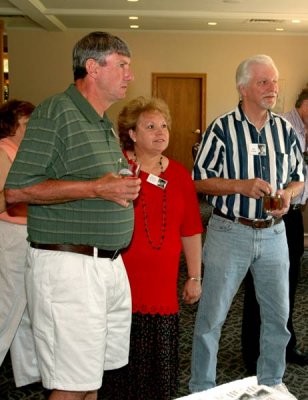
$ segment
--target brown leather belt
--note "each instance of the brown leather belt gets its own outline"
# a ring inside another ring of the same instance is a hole
[[[91,246],[85,245],[58,244],[46,244],[30,242],[30,246],[37,249],[56,251],[60,251],[76,253],[85,255],[89,256],[93,256],[96,248]],[[120,249],[114,250],[106,250],[97,248],[97,257],[102,258],[109,258],[112,260],[116,259],[120,253]]]
[[[263,229],[268,228],[280,223],[282,220],[282,218],[273,218],[266,220],[262,220],[258,219],[252,220],[240,217],[236,218],[237,217],[228,216],[224,214],[219,210],[216,208],[213,209],[213,214],[214,214],[226,219],[251,227],[254,229]]]

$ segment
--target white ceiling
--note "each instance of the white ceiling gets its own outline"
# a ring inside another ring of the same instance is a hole
[[[308,0],[140,0],[136,2],[130,2],[126,0],[0,0],[0,19],[4,21],[6,30],[15,29],[31,29],[35,28],[50,31],[63,31],[75,29],[110,30],[129,30],[131,24],[139,24],[139,30],[164,31],[230,32],[247,32],[285,34],[308,34]],[[138,16],[138,21],[130,21],[128,16]],[[208,25],[209,22],[217,22],[215,26]],[[282,27],[283,32],[275,30]],[[301,22],[293,23],[294,19]]]

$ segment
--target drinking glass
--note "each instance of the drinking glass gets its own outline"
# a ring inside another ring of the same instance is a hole
[[[130,160],[129,164],[128,161],[124,158],[120,158],[117,162],[117,170],[118,174],[124,177],[138,177],[140,172],[141,165],[139,162],[131,160]]]
[[[271,214],[272,211],[278,210],[282,208],[282,199],[280,195],[274,194],[270,194],[268,195],[264,195],[263,200],[263,209],[267,214]]]

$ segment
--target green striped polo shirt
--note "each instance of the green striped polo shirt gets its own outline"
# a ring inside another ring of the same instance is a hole
[[[87,181],[99,178],[109,172],[116,172],[118,159],[123,156],[120,148],[118,139],[112,128],[112,124],[106,115],[102,118],[72,84],[65,92],[51,97],[38,106],[33,113],[28,124],[25,136],[7,178],[6,187],[15,189],[27,187],[49,179],[76,181]],[[44,205],[30,204],[28,211],[28,240],[39,243],[76,244],[90,245],[105,249],[112,250],[126,247],[131,239],[133,227],[133,209],[132,204],[127,208],[122,207],[114,202],[99,198],[91,199],[85,199],[56,204]]]

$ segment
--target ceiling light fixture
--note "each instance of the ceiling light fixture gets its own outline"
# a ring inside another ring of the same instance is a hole
[[[208,22],[208,25],[213,26],[217,25],[217,22]]]
[[[137,16],[129,16],[129,19],[132,20],[137,20],[140,18]]]
[[[271,19],[257,18],[253,18],[249,20],[246,22],[251,23],[263,24],[272,23],[280,23],[284,22],[283,20],[275,19]]]
[[[138,2],[140,0],[126,0],[129,2]]]
[[[290,22],[295,23],[301,23],[301,20],[297,19],[294,19]]]
[[[130,28],[133,29],[138,29],[139,27],[139,25],[130,25]]]
[[[276,31],[284,31],[284,28],[275,28]]]

